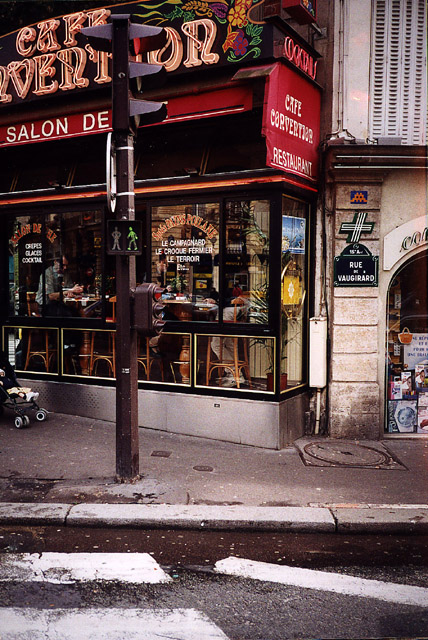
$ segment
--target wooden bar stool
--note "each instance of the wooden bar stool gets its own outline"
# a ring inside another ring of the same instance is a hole
[[[239,390],[241,383],[241,376],[243,372],[251,390],[252,386],[249,362],[249,346],[247,337],[235,336],[219,336],[218,351],[216,355],[216,359],[212,359],[212,343],[213,337],[209,335],[207,345],[206,368],[206,384],[208,387],[213,372],[218,369],[219,379],[223,379],[224,369],[230,372]],[[233,322],[243,322],[246,318],[245,314],[242,319],[238,320],[238,310],[242,310],[239,304],[239,300],[235,299],[232,303],[234,305]],[[225,360],[224,353],[225,350],[229,351],[232,357]]]
[[[161,380],[164,381],[164,373],[163,362],[161,357],[155,359],[150,353],[150,343],[149,345],[150,337],[143,339],[138,336],[137,343],[137,363],[142,366],[145,372],[147,381],[150,380],[150,375],[152,366],[154,362],[158,362],[161,374]],[[142,352],[142,344],[146,345],[145,346],[145,350],[146,351]]]
[[[42,362],[46,372],[49,372],[51,361],[54,357],[56,353],[56,349],[50,347],[49,342],[49,330],[45,329],[34,329],[30,328],[28,331],[28,338],[26,359],[24,367],[24,370],[28,370],[30,361],[34,359],[40,359]],[[26,296],[27,302],[27,311],[29,317],[40,317],[36,296],[36,292],[27,292]]]
[[[98,371],[98,366],[100,362],[106,362],[112,377],[116,378],[115,347],[115,331],[91,331],[91,341],[89,361],[89,375],[96,375]],[[108,332],[107,341],[107,345],[105,339]],[[101,335],[102,334],[103,339],[101,342]]]

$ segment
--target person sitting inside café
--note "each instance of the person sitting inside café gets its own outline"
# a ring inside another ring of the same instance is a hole
[[[78,295],[82,295],[83,287],[79,284],[75,284],[68,269],[68,259],[66,255],[62,255],[62,258],[56,258],[53,264],[45,270],[45,297],[46,311],[48,315],[61,315],[59,306],[62,302],[64,298],[73,298]],[[41,310],[43,303],[43,278],[41,274],[39,282],[38,290],[36,294],[36,300]]]

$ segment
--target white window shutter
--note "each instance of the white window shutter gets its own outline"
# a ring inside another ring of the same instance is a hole
[[[401,136],[403,144],[426,144],[427,110],[426,69],[426,0],[374,0],[373,5],[371,70],[370,87],[371,98],[370,105],[370,138],[376,138],[382,136]]]

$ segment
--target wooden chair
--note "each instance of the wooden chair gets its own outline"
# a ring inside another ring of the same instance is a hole
[[[96,331],[92,331],[90,340],[89,363],[88,371],[89,375],[97,375],[99,362],[103,362],[107,363],[108,371],[111,372],[112,377],[116,377],[115,350],[115,331],[108,332],[107,345],[105,343],[105,332]],[[109,301],[112,306],[112,315],[106,318],[107,323],[116,323],[116,304],[117,300],[116,296],[110,296]]]
[[[112,377],[116,378],[115,336],[115,331],[92,331],[91,333],[89,363],[89,375],[96,375],[98,372],[98,367],[100,362],[105,362]],[[108,336],[105,335],[107,332]]]
[[[36,329],[30,328],[28,331],[28,337],[26,361],[25,360],[24,370],[28,370],[30,361],[34,359],[40,359],[42,362],[46,371],[49,372],[51,361],[54,357],[56,353],[56,349],[50,347],[49,342],[49,330],[45,329]],[[39,306],[36,301],[36,292],[27,292],[26,295],[28,317],[40,317]]]
[[[223,379],[224,370],[230,371],[235,381],[237,388],[240,389],[240,379],[242,372],[244,373],[250,389],[252,388],[252,384],[249,363],[249,355],[248,338],[239,336],[219,336],[219,342],[218,355],[214,361],[212,358],[212,343],[213,337],[209,335],[207,345],[206,368],[206,384],[208,387],[213,371],[218,370],[220,380],[221,378],[220,386]],[[234,306],[233,317],[233,321],[228,321],[235,323],[245,321],[246,317],[245,312],[238,320],[238,315],[242,309],[239,298],[232,301]],[[233,360],[225,360],[223,355],[226,340],[230,341],[233,352]]]
[[[161,374],[161,380],[164,381],[164,373],[163,362],[161,357],[157,358],[151,357],[150,350],[149,337],[142,338],[138,335],[137,344],[137,355],[137,363],[142,366],[145,372],[147,381],[150,380],[150,375],[152,366],[154,362],[158,362]],[[142,352],[142,344],[144,344],[145,349]]]

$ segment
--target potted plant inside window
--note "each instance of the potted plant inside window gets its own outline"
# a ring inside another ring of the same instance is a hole
[[[184,277],[183,275],[176,275],[169,283],[172,289],[172,292],[182,294],[185,290],[187,286],[187,281]]]

